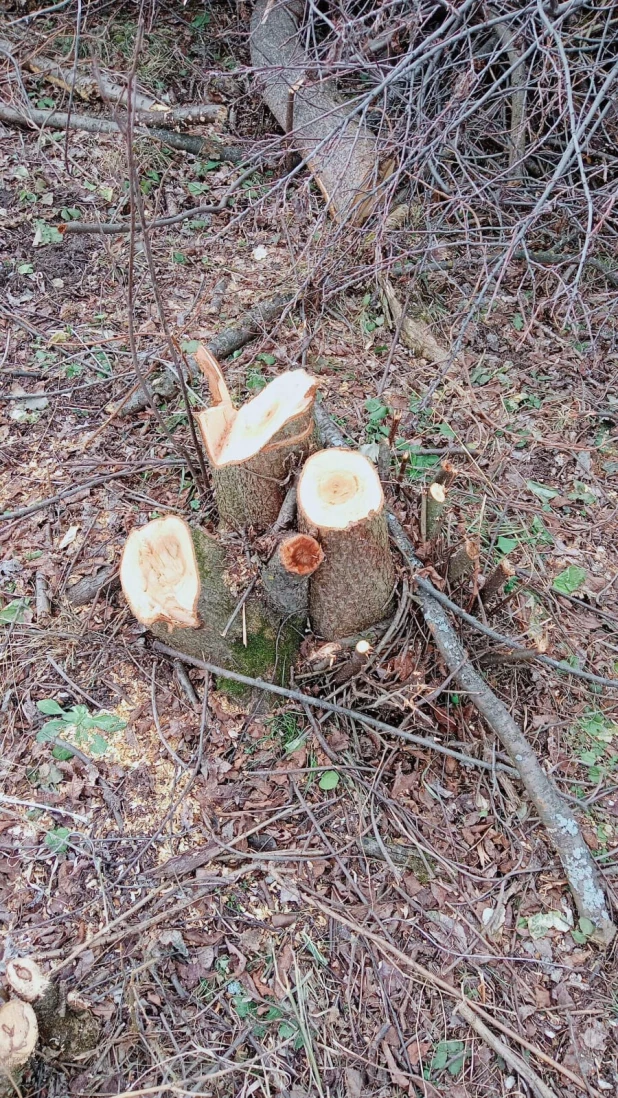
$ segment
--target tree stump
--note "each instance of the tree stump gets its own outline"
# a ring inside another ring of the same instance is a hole
[[[285,494],[285,482],[293,468],[316,447],[316,436],[313,411],[317,380],[302,369],[285,373],[271,382],[257,396],[236,411],[218,363],[206,348],[200,347],[195,358],[209,381],[213,406],[197,416],[211,470],[220,519],[223,526],[239,529],[250,525],[259,533],[269,528],[277,519]]]
[[[384,496],[378,475],[370,461],[359,453],[344,449],[330,449],[315,453],[306,463],[298,483],[298,512],[300,529],[318,539],[324,553],[324,561],[310,581],[309,610],[313,630],[328,641],[358,633],[386,616],[392,601],[394,582],[394,566],[389,546]]]
[[[284,617],[269,601],[240,547],[188,526],[184,520],[176,516],[168,516],[131,531],[124,550],[120,572],[122,587],[132,612],[159,639],[179,652],[254,677],[285,683],[302,638],[306,617],[301,611]],[[255,585],[234,617],[234,613],[251,583]],[[244,689],[228,682],[225,687],[228,691],[242,693]]]

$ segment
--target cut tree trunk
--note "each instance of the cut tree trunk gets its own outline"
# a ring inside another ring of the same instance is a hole
[[[349,110],[333,89],[332,82],[318,81],[309,70],[309,62],[298,41],[298,5],[292,2],[286,4],[269,0],[258,0],[251,21],[251,61],[263,86],[263,98],[284,131],[289,132],[294,145],[307,161],[332,215],[339,221],[350,220],[361,225],[375,207],[380,197],[378,183],[392,171],[392,160],[381,165],[376,140],[369,130],[350,116]]]
[[[267,597],[272,606],[284,617],[302,614],[307,615],[309,604],[309,579],[324,561],[324,554],[318,542],[313,537],[303,534],[294,534],[284,539],[262,571],[262,583]]]
[[[38,1037],[38,1028],[36,1016],[30,1004],[17,1000],[11,1000],[0,1007],[0,1098],[10,1098],[21,1093],[19,1087],[22,1071],[35,1049]]]
[[[315,632],[328,641],[358,633],[386,616],[392,601],[394,582],[394,567],[389,545],[383,490],[375,468],[362,454],[343,449],[330,449],[314,454],[306,463],[298,483],[298,515],[300,528],[320,541],[325,559],[310,583],[310,621]]]
[[[210,466],[222,526],[237,529],[251,526],[257,531],[265,531],[276,521],[286,493],[286,481],[295,466],[315,448],[316,436],[313,412],[317,380],[303,370],[288,372],[273,381],[254,398],[239,409],[235,410],[218,362],[206,348],[200,347],[195,356],[209,383],[213,405],[197,416]]]
[[[283,617],[270,603],[257,583],[243,603],[241,612],[234,614],[254,577],[239,546],[228,545],[200,530],[190,529],[184,519],[169,515],[130,532],[123,555],[120,576],[124,594],[134,615],[157,637],[180,653],[220,665],[254,677],[285,682],[301,640],[306,614]]]
[[[100,1024],[85,1007],[78,1009],[68,1003],[62,985],[44,976],[38,965],[28,957],[9,961],[7,965],[7,980],[12,989],[34,1012],[42,1044],[49,1046],[57,1056],[72,1060],[96,1047],[100,1031]]]

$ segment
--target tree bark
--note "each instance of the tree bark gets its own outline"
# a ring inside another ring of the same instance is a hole
[[[313,630],[328,641],[358,633],[386,616],[392,600],[394,581],[394,566],[389,546],[384,497],[379,478],[372,464],[362,454],[342,449],[334,449],[314,454],[306,463],[298,483],[298,514],[300,530],[317,538],[324,552],[324,561],[310,582],[310,618]]]
[[[344,103],[333,90],[331,82],[317,82],[309,70],[308,60],[298,42],[297,4],[257,0],[251,22],[251,61],[263,85],[264,100],[285,132],[290,132],[293,143],[306,159],[332,215],[339,221],[349,220],[362,225],[380,199],[378,187],[380,179],[392,171],[392,160],[380,166],[377,142],[369,130],[351,117]]]

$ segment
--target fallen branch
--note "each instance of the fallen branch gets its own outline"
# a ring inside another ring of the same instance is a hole
[[[393,512],[388,515],[389,529],[397,547],[412,572],[419,591],[417,598],[424,618],[437,648],[454,677],[468,694],[474,705],[498,737],[509,755],[561,861],[580,916],[590,920],[595,926],[593,940],[600,945],[608,946],[617,932],[611,919],[595,863],[581,833],[575,817],[542,768],[533,750],[506,707],[474,668],[443,607],[444,598],[427,579],[416,575],[424,567],[416,555],[412,544]],[[322,406],[316,405],[316,419],[324,445],[346,445],[342,436]]]
[[[351,116],[344,102],[337,96],[329,81],[316,81],[310,70],[309,61],[298,41],[298,21],[292,4],[273,4],[271,0],[257,0],[251,22],[251,61],[263,85],[263,98],[282,128],[308,163],[311,171],[326,200],[329,211],[338,221],[350,220],[361,225],[374,209],[380,197],[379,182],[392,172],[392,160],[381,165],[377,142],[369,129]]]
[[[455,1006],[455,1011],[461,1015],[475,1031],[482,1040],[500,1057],[505,1061],[508,1066],[527,1082],[537,1098],[555,1098],[555,1092],[543,1082],[539,1076],[523,1058],[511,1050],[507,1044],[496,1037],[480,1018],[476,1015],[467,1002],[461,1001]]]
[[[42,76],[49,82],[69,92],[73,92],[86,101],[98,96],[107,102],[112,102],[127,106],[127,88],[98,68],[91,74],[66,68],[50,58],[35,55],[22,62],[24,68],[31,73]],[[146,124],[160,125],[163,121],[174,124],[186,122],[211,123],[224,120],[227,112],[221,104],[209,103],[192,104],[173,108],[153,96],[139,92],[133,92],[132,103],[137,116]],[[6,40],[0,40],[0,48],[16,60],[13,46]]]
[[[57,130],[75,129],[90,133],[119,134],[123,131],[117,122],[95,116],[64,112],[56,110],[46,110],[31,108],[16,108],[0,103],[0,121],[28,128],[49,128]],[[245,159],[246,153],[241,148],[226,146],[209,137],[202,137],[177,133],[162,126],[135,126],[134,132],[135,136],[148,137],[167,145],[171,148],[197,155],[207,155],[225,162],[238,164]]]
[[[267,301],[256,306],[239,319],[236,326],[228,328],[213,338],[207,345],[208,349],[216,359],[228,357],[259,335],[264,333],[266,327],[280,317],[284,310],[293,300],[293,294],[280,294]],[[126,398],[122,409],[118,409],[116,413],[123,417],[140,411],[147,407],[147,400],[142,390],[138,389],[135,393]],[[163,376],[166,382],[164,390],[166,399],[172,396],[179,385],[177,375],[168,369],[167,373]],[[154,390],[157,395],[162,395],[160,388]]]
[[[580,917],[590,920],[595,926],[593,939],[597,944],[608,946],[617,932],[608,910],[599,874],[589,849],[582,836],[575,817],[542,768],[533,749],[505,706],[471,664],[468,656],[434,591],[429,593],[424,583],[417,596],[423,616],[437,648],[449,669],[487,723],[497,735],[519,773],[521,780],[545,827],[552,845],[562,864]],[[415,554],[412,544],[394,515],[389,514],[389,527],[394,540],[408,566],[415,572],[423,566]]]
[[[154,650],[173,659],[180,659],[184,662],[212,673],[217,676],[259,690],[263,690],[299,703],[304,706],[312,706],[359,722],[380,731],[397,737],[413,744],[453,758],[462,763],[488,770],[494,769],[494,764],[464,754],[425,737],[415,735],[362,713],[295,690],[288,689],[266,681],[241,674],[184,654],[179,656],[179,651],[156,640],[153,645]],[[518,771],[498,761],[495,768],[516,777]]]

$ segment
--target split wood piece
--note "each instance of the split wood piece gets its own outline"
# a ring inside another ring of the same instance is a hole
[[[450,621],[447,612],[426,588],[418,586],[417,597],[424,619],[432,635],[435,644],[450,671],[500,740],[519,773],[522,782],[547,832],[549,839],[563,866],[579,915],[591,921],[596,928],[592,938],[597,944],[608,946],[617,932],[609,913],[597,868],[570,807],[563,799],[542,768],[535,753],[503,702],[498,698],[473,666]],[[416,556],[412,544],[394,515],[389,514],[388,523],[393,537],[404,559],[413,572],[421,570],[423,566]]]
[[[355,120],[343,100],[338,97],[331,82],[316,81],[310,70],[310,63],[299,43],[299,22],[296,3],[274,3],[270,0],[257,0],[251,22],[251,62],[263,87],[263,98],[284,131],[290,134],[294,145],[306,160],[334,218],[341,222],[348,220],[360,225],[367,219],[381,199],[380,181],[392,173],[394,162],[389,160],[381,164],[378,143],[369,129]]]
[[[58,1055],[67,1059],[74,1059],[96,1047],[101,1026],[85,1006],[78,1008],[68,1003],[61,985],[45,976],[35,962],[29,958],[13,959],[8,962],[6,973],[9,986],[34,1012],[41,1041]]]
[[[77,95],[85,101],[98,97],[127,106],[127,88],[101,70],[88,74],[82,71],[73,72],[72,68],[66,68],[49,58],[37,55],[26,59],[22,64],[27,71],[42,76],[49,82]],[[147,123],[151,121],[158,125],[164,122],[176,124],[187,121],[210,123],[225,120],[227,112],[222,105],[213,103],[193,104],[187,106],[174,108],[150,95],[135,91],[132,96],[132,104],[137,116]],[[17,63],[11,43],[0,39],[0,49],[14,58]]]
[[[508,579],[512,578],[515,574],[515,569],[508,559],[504,558],[490,575],[486,579],[480,594],[481,600],[484,606],[488,606],[500,592]]]
[[[421,512],[420,519],[421,541],[426,542],[435,539],[440,530],[446,499],[446,491],[442,484],[434,482],[423,491],[421,498]]]
[[[293,617],[283,620],[257,589],[244,602],[241,613],[230,620],[247,585],[246,561],[239,547],[227,546],[201,530],[193,529],[180,517],[168,515],[131,532],[123,554],[120,576],[125,597],[136,618],[177,653],[224,665],[240,673],[262,678],[274,677],[281,683],[286,681],[301,640],[304,620]],[[247,693],[231,687],[229,693]]]
[[[250,525],[257,531],[263,531],[276,522],[286,493],[285,482],[293,468],[315,448],[315,427],[313,411],[317,380],[302,369],[283,374],[270,383],[254,398],[236,410],[233,404],[218,362],[206,348],[200,346],[195,357],[209,384],[214,405],[197,416],[211,470],[216,500],[222,525],[238,529]]]
[[[17,109],[0,103],[0,121],[29,129],[38,127],[64,131],[68,128],[93,133],[122,134],[123,130],[117,122],[96,116],[92,116],[55,110],[36,109],[31,107]],[[172,148],[198,155],[206,155],[231,163],[238,164],[245,159],[246,153],[241,148],[224,146],[213,138],[179,133],[166,129],[162,125],[134,126],[134,135],[158,141]],[[69,222],[66,231],[73,231]]]
[[[307,460],[300,477],[297,492],[299,527],[318,539],[326,559],[311,581],[309,598],[310,618],[314,632],[330,641],[360,632],[385,617],[392,602],[394,583],[394,566],[389,544],[383,491],[375,466],[360,453],[345,449],[329,449],[315,454]]]
[[[12,1000],[0,1006],[0,1098],[12,1098],[20,1093],[19,1085],[22,1071],[35,1050],[38,1038],[38,1026],[35,1012],[29,1004],[18,1000]]]
[[[289,615],[307,615],[309,604],[309,578],[320,566],[325,558],[319,543],[313,537],[303,534],[295,534],[282,541],[271,558],[262,570],[261,577],[264,590],[269,603],[285,618]]]
[[[465,539],[464,543],[452,553],[448,561],[447,572],[449,583],[454,586],[463,582],[473,571],[478,562],[479,556],[479,550],[477,545],[472,539]]]

